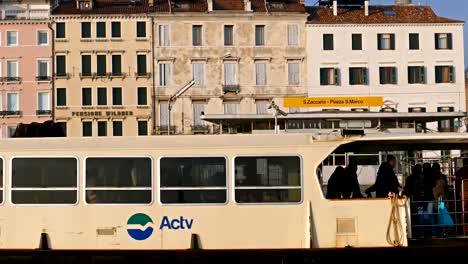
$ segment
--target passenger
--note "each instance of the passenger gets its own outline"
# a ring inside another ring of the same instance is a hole
[[[392,155],[387,155],[387,161],[382,163],[379,168],[377,174],[376,180],[374,184],[365,191],[368,196],[370,196],[372,192],[376,191],[376,198],[388,198],[389,193],[393,193],[398,194],[400,185],[394,171],[396,164],[396,158]]]
[[[359,184],[357,172],[358,168],[358,164],[357,160],[353,159],[351,159],[348,165],[345,169],[345,183],[343,186],[343,198],[363,198],[363,196],[360,189],[360,184]]]
[[[423,170],[422,175],[423,173],[424,191],[425,215],[425,224],[427,228],[425,233],[426,237],[430,238],[435,236],[435,232],[434,225],[435,221],[434,208],[434,199],[433,188],[435,187],[435,183],[432,171],[431,164],[429,163],[423,163]]]
[[[406,182],[404,188],[404,194],[412,200],[419,200],[423,199],[424,189],[422,174],[422,166],[419,164],[417,164],[413,166],[412,173],[406,180]]]
[[[338,166],[330,177],[328,181],[326,198],[329,199],[338,199],[342,198],[343,181],[345,180],[345,170],[342,166]]]
[[[433,194],[433,198],[435,202],[435,206],[436,210],[438,205],[437,201],[439,197],[443,200],[447,199],[446,198],[446,194],[447,180],[446,176],[442,174],[440,164],[436,163],[435,162],[432,166],[432,173],[434,181]]]
[[[462,157],[463,166],[455,172],[456,179],[455,177],[456,200],[462,201],[457,204],[457,208],[462,208],[462,212],[463,212],[460,216],[460,222],[463,223],[463,227],[462,232],[463,234],[468,233],[468,188],[466,187],[468,184],[468,156],[464,156],[466,157]]]

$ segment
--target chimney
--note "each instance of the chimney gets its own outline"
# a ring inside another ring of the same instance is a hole
[[[369,16],[369,2],[370,1],[366,0],[364,4],[365,14],[365,16]]]
[[[336,16],[338,15],[338,7],[337,0],[334,0],[333,3],[333,15]]]
[[[213,0],[207,0],[208,9],[208,13],[209,12],[213,11]]]
[[[244,7],[245,11],[249,12],[252,11],[251,5],[251,1],[249,0],[244,0]]]

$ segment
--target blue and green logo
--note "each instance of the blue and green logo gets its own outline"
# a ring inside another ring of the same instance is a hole
[[[142,213],[136,213],[129,218],[127,222],[127,231],[128,233],[133,239],[138,240],[144,240],[151,236],[153,232],[153,222],[151,218],[147,215]]]

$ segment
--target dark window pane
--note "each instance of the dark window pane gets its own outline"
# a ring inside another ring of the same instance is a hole
[[[65,38],[66,36],[65,23],[63,22],[57,22],[56,25],[56,38]]]
[[[121,55],[112,55],[112,75],[116,75],[117,76],[122,75],[121,60]]]
[[[323,50],[332,50],[334,49],[334,45],[333,34],[323,34]]]
[[[42,188],[65,187],[77,187],[77,160],[74,158],[14,158],[12,162],[12,167],[13,171],[12,176],[12,188]]]
[[[236,202],[241,203],[283,203],[288,202],[292,203],[301,201],[301,190],[299,189],[248,189],[250,190],[244,189],[239,189],[235,191],[235,198]]]
[[[140,187],[152,187],[152,182],[151,167],[152,162],[150,158],[127,158],[124,157],[120,158],[86,158],[86,187],[119,187],[123,188]]]
[[[81,72],[82,76],[91,76],[91,55],[82,55],[81,58]]]
[[[98,136],[107,136],[107,121],[98,121]]]
[[[111,36],[114,38],[120,38],[121,36],[121,23],[119,22],[111,22]]]
[[[396,84],[397,82],[396,71],[396,67],[380,67],[379,71],[380,79],[380,84]]]
[[[366,85],[367,83],[367,68],[356,67],[353,67],[349,68],[349,81],[350,85]]]
[[[138,75],[145,75],[147,73],[146,56],[147,55],[142,54],[138,54],[137,57],[137,71]]]
[[[113,121],[113,136],[121,136],[123,135],[122,128],[122,121]]]
[[[152,190],[86,190],[86,202],[90,204],[148,204],[152,202]]]
[[[265,26],[263,25],[256,25],[255,28],[255,45],[258,46],[264,46],[265,44]]]
[[[99,38],[105,38],[106,36],[106,22],[96,22],[96,37]]]
[[[0,189],[4,188],[3,187],[3,159],[0,158]],[[3,196],[1,195],[0,195],[1,198]]]
[[[419,50],[419,34],[415,33],[411,33],[410,35],[409,33],[409,49],[412,50]]]
[[[66,59],[65,55],[57,55],[56,58],[56,72],[57,76],[65,76],[66,74]]]
[[[453,83],[455,79],[454,78],[454,67],[452,66],[436,66],[435,69],[436,79],[436,83]]]
[[[82,133],[83,137],[91,137],[92,135],[92,122],[88,121],[84,121],[83,123],[82,121]]]
[[[146,22],[144,21],[138,21],[136,25],[137,25],[137,37],[146,37]]]
[[[57,103],[56,101],[57,106],[66,106],[66,88],[57,88]]]
[[[148,130],[147,121],[138,121],[138,135],[140,136],[144,136],[148,135]]]
[[[57,122],[57,123],[60,127],[62,131],[63,134],[62,134],[65,138],[67,135],[67,122]]]
[[[425,83],[425,68],[422,66],[409,66],[408,69],[408,83],[411,84],[421,84]]]
[[[161,190],[161,203],[166,204],[173,204],[194,203],[225,203],[227,200],[227,194],[226,190]]]
[[[147,88],[145,87],[138,87],[138,105],[147,105]]]
[[[92,105],[92,97],[91,92],[92,92],[91,88],[82,88],[82,104],[83,106],[87,106]]]
[[[352,34],[352,50],[362,50],[362,34]]]
[[[105,88],[99,87],[101,88],[97,88],[97,93],[98,91],[97,97],[98,105],[107,105],[107,89]]]
[[[97,55],[97,75],[100,76],[105,76],[106,74],[106,55]]]
[[[33,191],[12,190],[12,203],[17,204],[73,204],[77,203],[77,191],[75,190],[57,191],[59,190]]]
[[[233,44],[233,34],[234,34],[233,30],[233,26],[231,25],[225,25],[224,28],[224,45],[227,46],[232,46]]]
[[[193,46],[201,46],[202,44],[202,26],[200,25],[194,25],[192,28],[192,42]]]
[[[122,105],[122,89],[119,87],[113,87],[112,90],[112,96],[113,100],[112,103],[114,105]]]
[[[81,38],[90,38],[91,36],[91,23],[89,22],[81,22]]]

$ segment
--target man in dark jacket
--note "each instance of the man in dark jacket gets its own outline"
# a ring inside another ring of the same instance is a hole
[[[400,185],[396,176],[394,172],[394,169],[396,165],[396,158],[392,155],[387,155],[387,161],[382,163],[378,170],[375,184],[367,189],[365,192],[369,196],[371,192],[376,192],[376,198],[387,198],[389,193],[393,193],[398,194]]]

